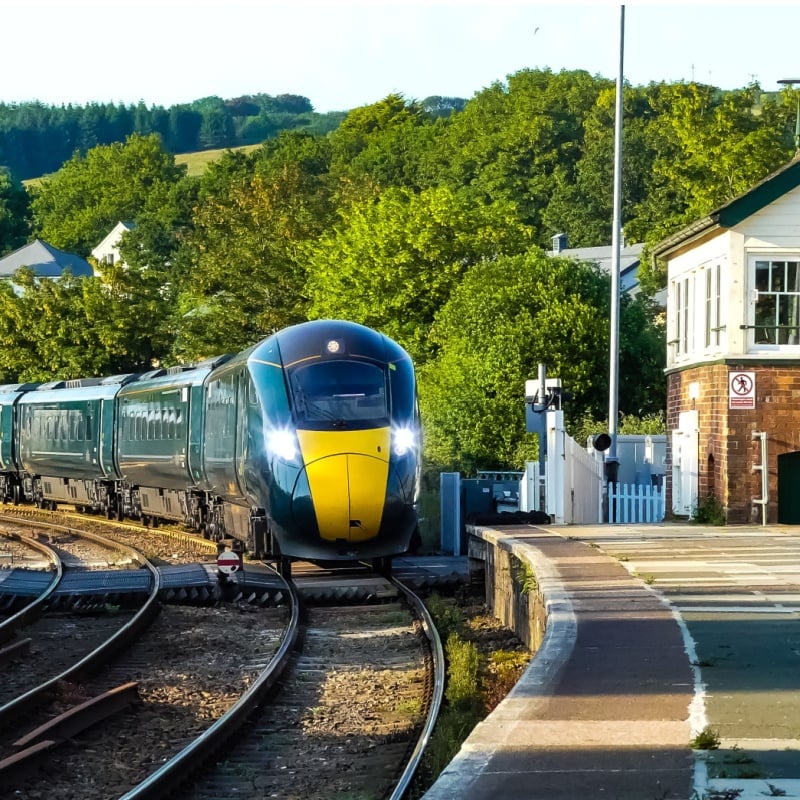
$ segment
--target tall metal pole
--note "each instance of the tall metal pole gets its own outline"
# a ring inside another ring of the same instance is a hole
[[[619,68],[616,87],[613,210],[611,281],[610,344],[609,393],[609,433],[611,442],[606,458],[606,477],[609,482],[616,482],[619,460],[617,456],[617,433],[619,370],[619,315],[620,295],[619,288],[621,237],[621,177],[623,98],[624,28],[625,6],[620,5]]]

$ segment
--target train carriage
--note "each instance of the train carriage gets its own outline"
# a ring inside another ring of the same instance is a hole
[[[4,502],[10,502],[19,503],[22,498],[22,484],[18,454],[18,442],[14,432],[17,430],[18,402],[25,392],[36,389],[40,384],[33,383],[0,386],[0,499]]]
[[[188,367],[182,367],[150,373],[122,388],[118,396],[115,454],[121,481],[124,513],[154,524],[160,519],[178,520],[199,529],[204,523],[206,502],[203,492],[204,480],[201,457],[204,404],[204,382],[211,370],[225,360],[226,355]]]
[[[115,398],[125,384],[135,379],[136,375],[121,375],[104,378],[91,378],[42,384],[33,391],[26,392],[17,400],[18,450],[19,466],[25,498],[40,506],[54,507],[59,503],[69,503],[82,507],[105,510],[109,516],[122,514],[117,502],[115,487],[120,477],[114,456]]]
[[[238,550],[279,559],[285,569],[290,559],[387,561],[409,549],[416,530],[420,467],[420,427],[413,365],[407,353],[388,337],[356,323],[325,320],[302,323],[278,332],[237,355],[218,357],[195,365],[145,373],[44,384],[0,387],[0,494],[7,499],[26,499],[47,508],[63,502],[116,517],[130,516],[155,525],[161,519],[178,520]]]

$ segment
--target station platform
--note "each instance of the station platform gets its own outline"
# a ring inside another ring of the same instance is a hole
[[[488,718],[471,733],[459,753],[424,796],[425,800],[492,800],[503,797],[531,800],[653,800],[688,800],[692,797],[695,762],[690,743],[689,709],[693,700],[694,678],[679,625],[668,607],[616,559],[569,536],[569,530],[512,526],[477,531],[484,540],[514,553],[531,564],[547,611],[547,627],[540,648],[520,681]]]

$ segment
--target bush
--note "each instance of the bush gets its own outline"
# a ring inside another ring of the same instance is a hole
[[[727,521],[724,508],[720,502],[711,494],[706,497],[698,501],[694,508],[690,518],[692,522],[696,524],[715,525],[725,525]]]

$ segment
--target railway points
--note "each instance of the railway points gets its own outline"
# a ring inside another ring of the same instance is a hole
[[[600,792],[615,799],[661,797],[679,800],[737,791],[740,800],[771,796],[800,797],[800,742],[793,724],[800,714],[797,671],[800,636],[794,630],[800,614],[800,534],[790,526],[730,526],[718,528],[673,524],[630,526],[514,526],[480,530],[482,547],[493,550],[494,577],[486,572],[486,586],[498,616],[521,614],[520,598],[527,598],[528,638],[539,636],[538,653],[518,686],[470,736],[459,755],[428,793],[427,800],[464,796],[478,800],[508,791],[532,800],[594,800]],[[313,603],[390,599],[391,590],[383,578],[350,568],[340,572],[297,562],[294,572],[300,594]],[[473,580],[477,548],[471,547],[469,559],[432,556],[395,558],[394,573],[421,589],[467,586]],[[169,602],[215,601],[221,588],[216,561],[159,567],[162,600]],[[144,591],[148,578],[143,570],[95,570],[74,575],[66,597],[82,592],[108,598]],[[274,580],[258,562],[247,561],[244,569],[230,576],[231,590],[242,601],[265,604],[282,602]],[[29,579],[31,594],[39,593],[37,570],[0,569],[0,595],[7,599],[11,587]],[[707,728],[717,737],[716,750],[692,751],[691,736]],[[518,561],[504,572],[500,552]],[[503,579],[520,595],[504,597]],[[540,598],[541,615],[533,609],[533,594]]]
[[[256,562],[248,562],[245,568],[227,575],[225,586],[220,586],[217,563],[206,563],[158,566],[162,586],[160,597],[165,602],[212,601],[223,592],[266,604],[282,599],[282,585],[272,572]],[[395,591],[385,579],[364,569],[332,572],[302,562],[295,566],[296,580],[301,597],[307,602],[364,601],[394,595]],[[72,599],[83,598],[84,602],[117,602],[124,598],[148,593],[150,575],[142,569],[96,570],[68,575],[55,593],[54,604],[59,605],[68,604]],[[466,584],[470,579],[468,559],[464,557],[401,557],[394,560],[394,574],[414,588],[421,590],[450,589]],[[0,603],[10,603],[14,597],[36,597],[49,579],[45,572],[29,569],[0,569]]]

